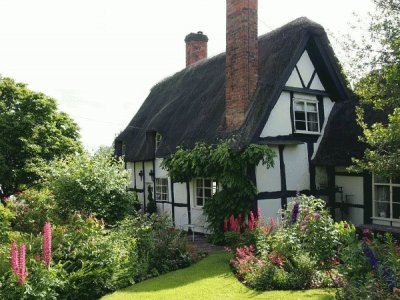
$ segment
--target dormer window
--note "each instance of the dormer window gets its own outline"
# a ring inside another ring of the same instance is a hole
[[[158,150],[162,140],[162,138],[161,134],[157,132],[155,136],[155,148],[156,152]]]
[[[319,134],[320,130],[319,118],[318,105],[318,100],[306,97],[303,98],[298,96],[293,98],[293,104],[294,126],[295,132],[298,133]]]

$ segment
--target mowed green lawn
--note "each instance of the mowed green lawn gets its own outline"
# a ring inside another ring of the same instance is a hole
[[[191,267],[168,273],[159,277],[153,278],[101,298],[104,300],[128,299],[149,299],[160,300],[164,299],[179,300],[192,300],[213,299],[217,300],[234,299],[265,299],[312,300],[316,299],[325,300],[333,300],[335,291],[331,289],[319,290],[297,291],[284,291],[256,292],[247,288],[238,281],[233,275],[229,267],[229,263],[230,255],[224,252],[217,252],[211,254],[199,262]]]

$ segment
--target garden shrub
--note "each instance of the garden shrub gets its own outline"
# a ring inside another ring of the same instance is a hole
[[[150,214],[156,213],[157,212],[157,208],[156,203],[153,196],[153,189],[151,185],[148,185],[147,188],[147,199],[146,212]]]
[[[57,211],[57,206],[53,194],[47,189],[36,190],[34,189],[30,189],[6,199],[6,206],[15,213],[15,218],[13,222],[13,229],[18,231],[37,234],[41,232],[41,230],[46,222],[59,223],[59,217]]]
[[[100,218],[104,218],[108,224],[112,224],[128,215],[133,213],[138,204],[137,198],[135,194],[126,190],[129,185],[129,174],[124,168],[123,161],[112,156],[111,151],[102,150],[92,155],[86,153],[72,156],[59,160],[55,161],[48,166],[42,166],[42,176],[45,184],[54,195],[57,204],[57,208],[64,218],[77,211],[82,212],[87,215],[94,213]]]
[[[0,244],[0,299],[96,299],[107,293],[127,286],[162,273],[187,266],[193,262],[196,257],[188,246],[187,241],[187,236],[171,227],[171,222],[166,216],[148,215],[138,215],[130,216],[110,227],[106,228],[103,220],[99,220],[93,215],[85,216],[76,212],[66,220],[64,224],[52,226],[52,234],[50,234],[50,224],[46,222],[46,229],[43,234],[30,234],[13,231],[10,236],[16,245],[25,244],[26,260],[28,275],[21,280],[21,276],[10,263],[11,242]],[[52,247],[47,248],[48,242],[52,240]],[[49,253],[53,253],[48,260]]]
[[[231,242],[230,246],[236,247],[236,256],[230,263],[238,277],[247,285],[258,290],[281,289],[306,289],[312,287],[322,287],[331,286],[335,284],[339,275],[334,269],[338,263],[338,250],[346,246],[354,239],[354,227],[346,223],[335,224],[325,208],[325,201],[311,197],[300,195],[294,201],[290,203],[288,209],[280,211],[281,219],[278,224],[273,218],[268,222],[257,220],[255,227],[250,230],[251,226],[245,229],[239,226],[239,230],[228,230],[225,234],[226,240]],[[250,231],[252,239],[243,238]],[[251,244],[242,243],[247,239]],[[238,223],[234,217],[233,224]],[[226,230],[231,227],[225,225]]]
[[[339,267],[340,272],[343,274],[344,288],[338,291],[338,297],[342,299],[400,299],[400,246],[395,243],[391,235],[387,234],[383,237],[375,237],[366,230],[361,241],[355,240],[344,248],[340,257],[343,263]]]
[[[8,208],[6,207],[0,202],[0,244],[9,241],[9,237],[11,229],[11,222],[15,217],[14,213]]]

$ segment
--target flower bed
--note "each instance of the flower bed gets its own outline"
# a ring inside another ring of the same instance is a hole
[[[357,235],[354,225],[346,222],[335,223],[326,209],[324,201],[316,198],[302,195],[297,197],[295,201],[290,204],[288,210],[281,210],[279,220],[271,219],[265,222],[251,214],[245,221],[241,216],[231,216],[229,220],[225,220],[225,237],[229,251],[233,252],[235,256],[231,261],[231,266],[238,279],[251,288],[258,290],[293,290],[326,287],[337,287],[337,299],[399,299],[400,249],[389,234],[384,237],[375,237],[366,230],[361,241]]]
[[[102,220],[98,220],[93,215],[85,217],[79,214],[73,214],[65,225],[53,225],[45,223],[43,233],[38,235],[21,233],[14,231],[10,231],[10,240],[0,245],[0,299],[95,299],[110,292],[163,273],[190,265],[197,259],[196,254],[187,244],[187,238],[185,234],[172,228],[168,218],[153,215],[149,217],[139,215],[125,219],[112,228],[106,229]]]

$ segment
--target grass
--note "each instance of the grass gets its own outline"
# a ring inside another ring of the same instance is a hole
[[[200,262],[188,268],[168,273],[159,277],[153,278],[106,296],[101,299],[105,300],[130,299],[134,300],[139,299],[148,300],[155,299],[159,300],[168,299],[179,300],[226,299],[255,299],[316,300],[330,300],[334,299],[334,290],[330,289],[325,289],[301,291],[280,291],[258,292],[249,289],[240,283],[234,276],[230,270],[228,262],[230,258],[228,254],[224,252],[217,252],[211,254]]]

